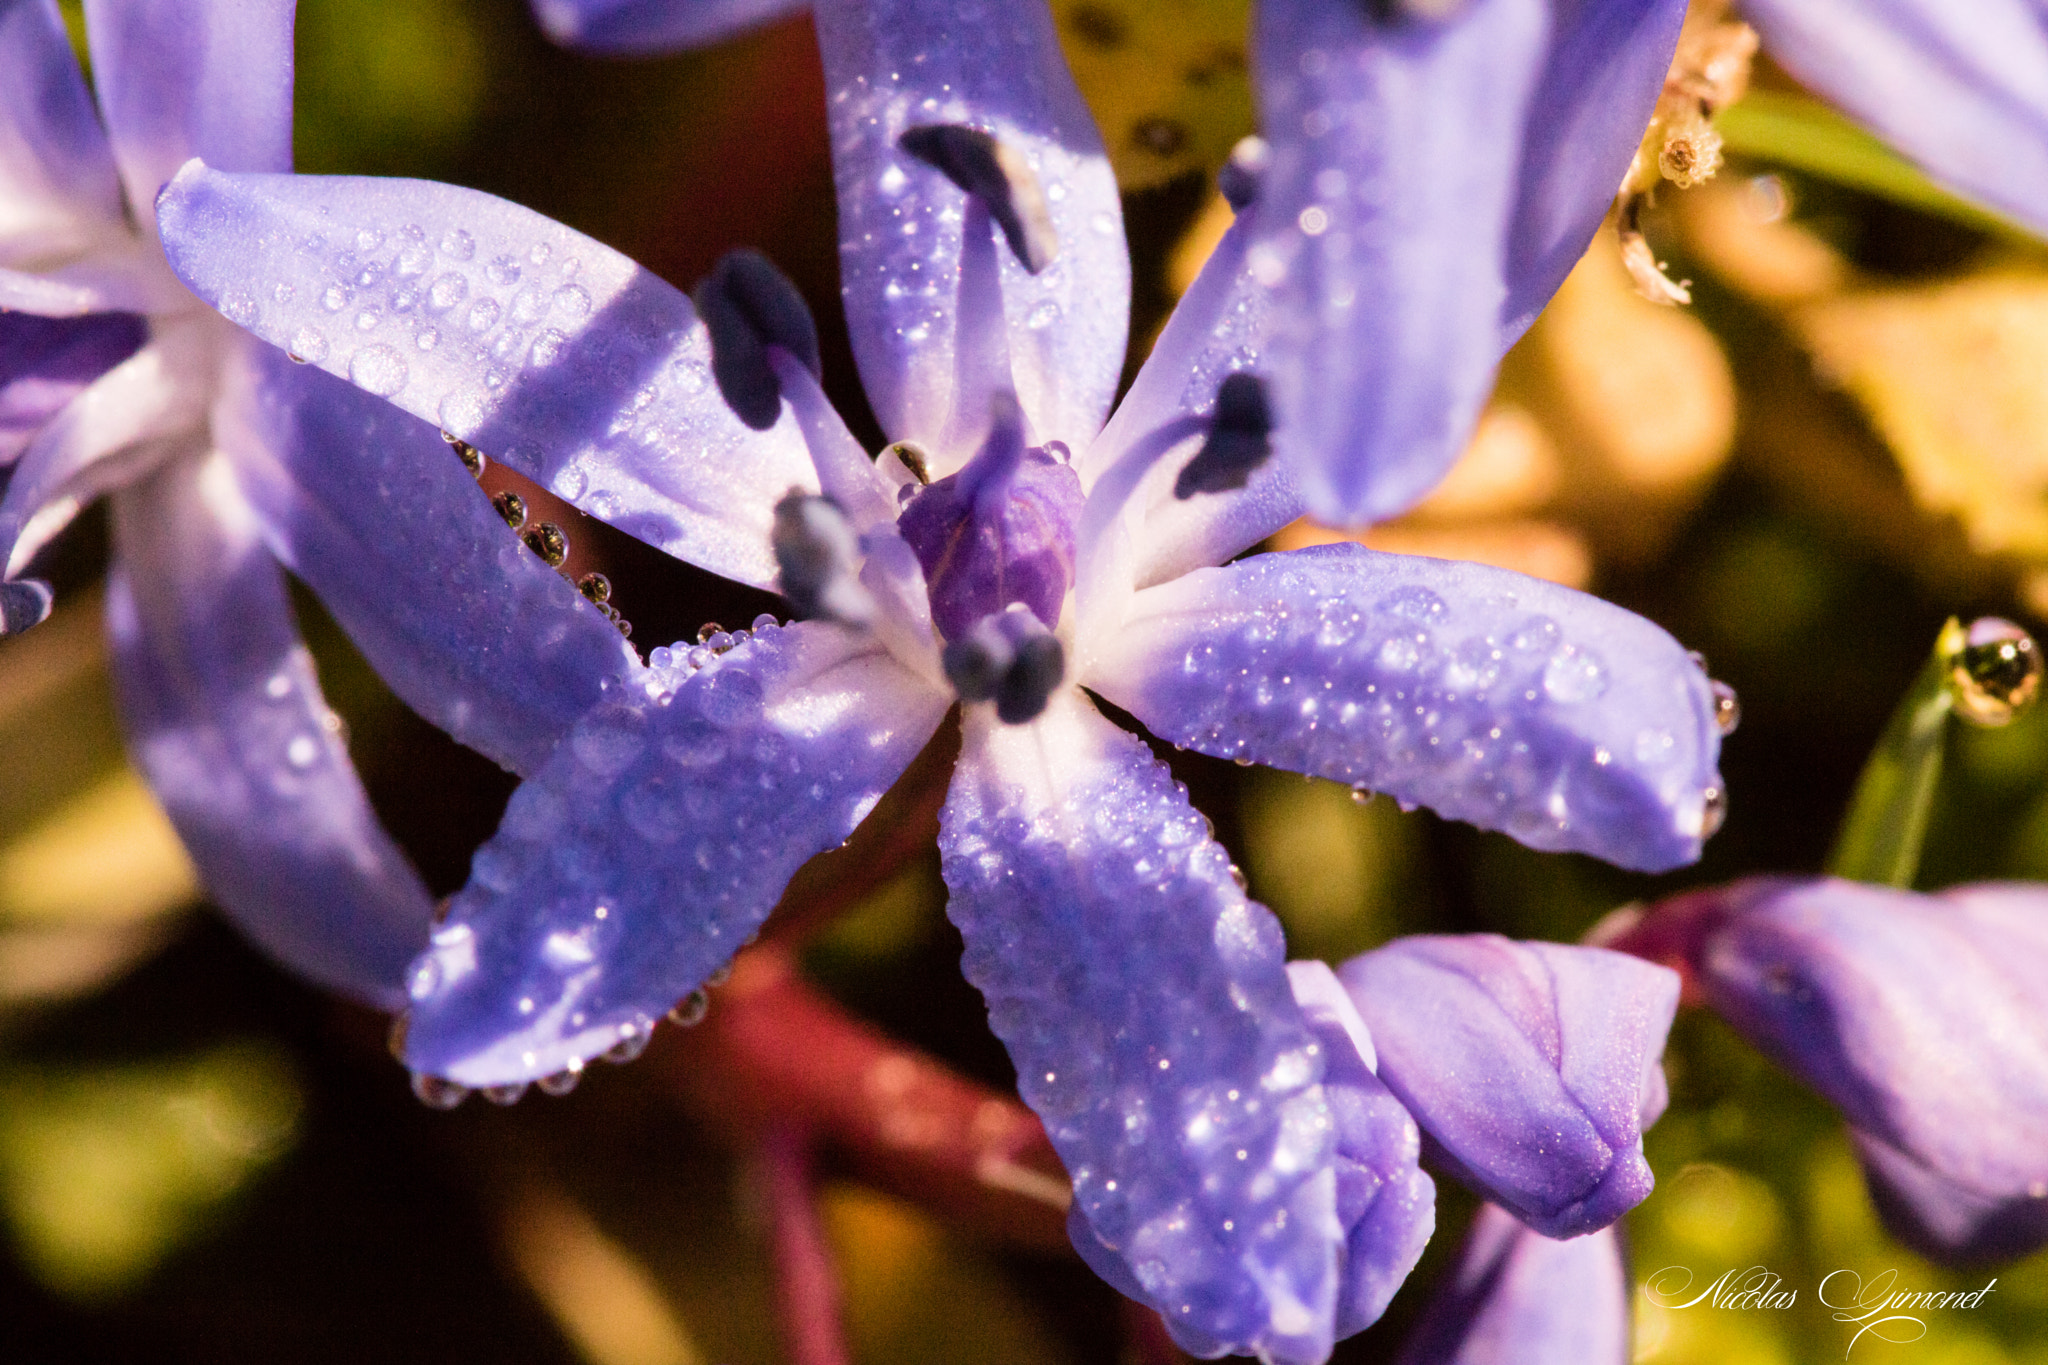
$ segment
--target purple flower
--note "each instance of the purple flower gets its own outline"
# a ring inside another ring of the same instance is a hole
[[[630,653],[569,586],[526,557],[432,429],[250,338],[197,301],[168,270],[154,228],[154,196],[176,167],[195,153],[241,171],[289,169],[292,5],[274,0],[90,0],[85,9],[99,103],[96,113],[54,3],[14,0],[0,8],[0,454],[9,470],[0,512],[0,629],[18,630],[43,618],[50,594],[18,574],[86,502],[111,493],[115,559],[107,597],[114,670],[131,747],[223,909],[257,942],[303,974],[385,1008],[402,1002],[405,964],[424,945],[432,908],[426,891],[370,811],[291,617],[280,560],[313,586],[395,688],[427,716],[514,768],[534,768]],[[251,306],[240,296],[219,301],[233,314]]]
[[[695,302],[601,245],[516,206],[467,190],[410,182],[228,174],[194,163],[164,192],[159,212],[175,268],[208,299],[246,298],[259,336],[307,335],[319,362],[499,458],[652,544],[727,576],[779,587],[820,617],[656,651],[576,724],[516,796],[412,975],[407,1061],[465,1086],[514,1087],[626,1056],[758,927],[800,862],[844,839],[960,700],[964,753],[942,819],[943,872],[966,944],[965,966],[1062,1156],[1090,1249],[1200,1348],[1317,1361],[1389,1289],[1412,1215],[1412,1183],[1392,1156],[1402,1124],[1361,1079],[1362,1112],[1326,1089],[1326,1048],[1292,999],[1277,924],[1249,900],[1186,793],[1138,738],[1108,722],[1082,689],[1123,707],[1161,737],[1220,756],[1276,763],[1435,805],[1541,846],[1664,868],[1694,857],[1718,813],[1714,706],[1706,678],[1663,631],[1597,600],[1492,568],[1380,555],[1352,545],[1217,567],[1299,514],[1301,501],[1283,464],[1261,460],[1263,290],[1244,268],[1247,226],[1228,235],[1112,417],[1129,283],[1116,188],[1040,5],[1007,5],[986,23],[903,3],[820,5],[815,12],[832,91],[843,278],[852,340],[872,404],[894,442],[877,460],[859,447],[817,385],[813,332],[800,300],[758,257],[733,256],[699,288]],[[365,342],[323,310],[325,291],[377,265],[357,299],[395,318]],[[1367,1177],[1408,1183],[1389,1201],[1384,1245],[1346,1241]]]
[[[1742,13],[1758,29],[1770,56],[1805,84],[1859,119],[1952,187],[2048,234],[2048,14],[2036,0],[1976,0],[1964,6],[1940,0],[1743,0]]]
[[[1746,1038],[1837,1106],[1848,1120],[1885,1221],[1901,1239],[1937,1259],[1967,1260],[2016,1256],[2048,1242],[2048,890],[2032,884],[1985,884],[1926,895],[1837,880],[1756,879],[1670,901],[1650,914],[1638,933],[1668,935],[1680,948],[1704,999]]]
[[[1457,1266],[1397,1358],[1396,1365],[1622,1365],[1630,1359],[1629,1283],[1618,1234],[1611,1228],[1561,1242],[1532,1231],[1496,1205],[1484,1205],[1474,1223]]]
[[[1346,962],[1338,973],[1379,1049],[1378,1077],[1420,1123],[1435,1162],[1548,1237],[1573,1237],[1605,1227],[1647,1196],[1654,1182],[1642,1150],[1642,1131],[1661,1114],[1668,1097],[1659,1061],[1680,995],[1677,973],[1606,949],[1472,935],[1407,937]]]

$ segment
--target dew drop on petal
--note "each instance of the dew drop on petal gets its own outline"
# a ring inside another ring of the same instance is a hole
[[[349,377],[359,387],[377,396],[389,396],[404,387],[408,377],[408,367],[400,353],[389,345],[378,343],[356,351],[350,362]]]
[[[692,1027],[702,1022],[708,1013],[710,1004],[708,994],[702,990],[692,992],[668,1012],[667,1017],[670,1022],[680,1027]]]
[[[460,1104],[470,1093],[469,1088],[458,1083],[421,1073],[413,1073],[411,1079],[412,1090],[420,1102],[430,1108],[438,1110],[451,1110]]]
[[[457,261],[468,261],[474,257],[476,248],[474,238],[467,232],[458,228],[452,228],[445,233],[440,244],[440,253]]]
[[[303,363],[319,363],[325,360],[329,350],[328,341],[322,333],[310,327],[301,327],[292,334],[287,349],[292,358]]]
[[[1963,647],[1951,664],[1950,682],[1957,715],[1973,725],[1992,727],[2007,725],[2033,703],[2040,691],[2044,664],[2037,644],[2022,628],[2002,618],[1983,617],[1969,625]]]

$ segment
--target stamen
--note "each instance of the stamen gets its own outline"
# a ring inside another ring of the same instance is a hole
[[[692,298],[709,331],[713,376],[726,402],[747,426],[756,430],[769,430],[779,417],[782,388],[769,362],[768,349],[776,346],[792,355],[814,378],[822,374],[816,326],[799,292],[762,254],[743,248],[724,255],[697,288]]]
[[[946,644],[941,665],[963,702],[995,701],[998,718],[1006,724],[1024,724],[1043,712],[1051,694],[1064,677],[1064,650],[1057,638],[1023,604],[1014,604],[1003,612],[984,617],[960,638]]]
[[[1251,475],[1271,454],[1270,434],[1273,424],[1263,381],[1252,373],[1238,372],[1227,376],[1219,387],[1206,441],[1175,481],[1174,496],[1183,501],[1199,493],[1213,493],[1244,488]]]
[[[1265,174],[1271,163],[1271,147],[1264,139],[1254,135],[1243,138],[1233,147],[1229,157],[1218,173],[1217,184],[1219,190],[1235,213],[1241,213],[1255,202]]]
[[[1057,254],[1058,242],[1041,183],[1021,154],[981,130],[959,125],[927,125],[906,129],[897,143],[907,153],[944,174],[965,193],[986,206],[1017,260],[1033,275],[1043,270]]]
[[[878,607],[871,593],[859,582],[860,552],[858,537],[842,511],[829,499],[793,489],[776,504],[771,542],[781,573],[781,590],[803,618],[828,620],[862,628],[872,623]]]

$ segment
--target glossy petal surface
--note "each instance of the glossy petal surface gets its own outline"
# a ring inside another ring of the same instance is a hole
[[[727,409],[711,379],[709,344],[687,296],[613,250],[531,211],[476,191],[419,181],[337,177],[230,176],[194,164],[181,173],[160,204],[160,222],[174,269],[202,298],[257,335],[462,438],[590,513],[676,556],[747,584],[772,586],[776,571],[769,545],[772,504],[791,487],[817,488],[808,456],[788,414],[765,434],[750,431]]]
[[[132,355],[146,339],[146,323],[133,314],[109,314],[80,318],[50,318],[18,313],[0,313],[0,465],[12,465],[40,429],[96,378]]]
[[[1501,311],[1501,351],[1518,339],[1579,260],[1607,212],[1639,144],[1665,80],[1687,8],[1686,0],[1562,0],[1554,5],[1553,30],[1546,63],[1531,104],[1524,140],[1518,197],[1508,236],[1507,297]]]
[[[462,742],[523,775],[537,771],[562,735],[598,700],[604,680],[638,670],[638,659],[614,627],[570,583],[526,549],[433,428],[327,374],[293,364],[271,347],[249,344],[215,428],[280,557],[313,588],[386,682],[420,714]]]
[[[1611,1229],[1564,1241],[1551,1240],[1526,1228],[1497,1206],[1482,1206],[1451,1278],[1432,1301],[1419,1328],[1404,1345],[1395,1365],[1623,1365],[1630,1360],[1629,1283],[1618,1235]]]
[[[1963,6],[1940,0],[1744,0],[1743,15],[1759,30],[1769,55],[1811,88],[1865,123],[1952,187],[2048,234],[2048,14],[2037,0],[1977,0]]]
[[[99,101],[130,203],[142,214],[183,163],[196,155],[225,170],[281,172],[291,169],[294,0],[86,0],[85,15]]]
[[[1319,1084],[1324,1058],[1291,998],[1279,925],[1233,881],[1228,858],[1164,766],[1069,687],[1029,726],[998,725],[985,705],[968,710],[962,760],[942,816],[941,849],[951,915],[967,940],[962,969],[989,1001],[991,1025],[1017,1064],[1020,1093],[1039,1115],[1074,1180],[1077,1241],[1092,1258],[1113,1263],[1111,1278],[1162,1311],[1178,1340],[1201,1355],[1257,1351],[1270,1360],[1321,1361],[1330,1349],[1341,1239],[1331,1158],[1336,1134]]]
[[[1704,937],[1696,963],[1707,999],[1740,1033],[1839,1107],[1860,1138],[1884,1208],[1901,1236],[1937,1256],[1968,1259],[2032,1248],[2048,1235],[2048,892],[2028,883],[1965,887],[1936,898],[1844,881],[1758,881],[1736,884],[1718,895],[1726,921]]]
[[[1347,962],[1338,972],[1380,1050],[1379,1077],[1415,1117],[1446,1165],[1474,1188],[1550,1237],[1576,1236],[1608,1225],[1647,1195],[1654,1182],[1642,1152],[1641,1128],[1661,1111],[1665,1094],[1658,1068],[1680,989],[1676,972],[1604,949],[1472,935],[1407,937]]]
[[[1707,679],[1676,642],[1649,621],[1584,594],[1489,566],[1383,554],[1344,544],[1249,559],[1144,590],[1083,681],[1135,715],[1159,736],[1218,756],[1253,760],[1388,793],[1544,849],[1588,852],[1628,867],[1660,871],[1694,859],[1711,825],[1719,741]]]
[[[1347,1231],[1335,1336],[1343,1339],[1377,1321],[1420,1257],[1435,1227],[1435,1185],[1419,1166],[1421,1139],[1414,1119],[1375,1074],[1376,1058],[1369,1032],[1335,974],[1321,961],[1298,961],[1287,964],[1293,992],[1327,1060],[1323,1088],[1337,1128],[1336,1172],[1339,1221]]]
[[[1030,276],[1004,248],[999,265],[1011,368],[1036,443],[1058,438],[1079,451],[1100,429],[1116,387],[1127,338],[1130,276],[1117,189],[1096,129],[1064,63],[1045,0],[971,0],[934,7],[923,0],[819,0],[814,9],[827,80],[847,321],[869,400],[891,438],[936,442],[951,413],[960,313],[958,302],[965,196],[944,176],[897,147],[909,127],[948,123],[972,124],[1022,154],[1041,181],[1060,249],[1046,270]],[[937,452],[943,460],[964,458],[971,450]]]
[[[99,229],[120,222],[121,204],[112,156],[54,0],[9,0],[0,6],[0,264],[31,264],[75,249]]]
[[[552,39],[567,46],[601,52],[625,54],[654,54],[716,42],[746,29],[806,10],[809,0],[534,0],[534,15]]]
[[[215,901],[252,940],[293,970],[381,1009],[400,1004],[406,963],[425,943],[433,906],[414,871],[376,823],[293,623],[282,577],[261,544],[223,459],[178,461],[115,496],[116,567],[107,591],[114,669],[131,751],[169,814]]]
[[[1273,386],[1276,452],[1295,463],[1309,510],[1324,521],[1357,524],[1402,512],[1438,482],[1461,451],[1492,380],[1504,288],[1503,264],[1518,182],[1525,114],[1543,60],[1548,19],[1545,0],[1473,0],[1446,20],[1377,17],[1384,8],[1345,0],[1264,0],[1256,18],[1257,77],[1273,159],[1260,190],[1251,269],[1277,296],[1267,366]]]
[[[845,839],[934,731],[950,699],[905,671],[868,639],[827,625],[764,626],[737,647],[693,670],[684,649],[665,656],[636,683],[622,684],[578,723],[542,770],[514,794],[497,834],[476,853],[470,879],[408,981],[413,1008],[405,1054],[412,1068],[475,1087],[523,1082],[563,1071],[647,1030],[753,935],[799,864]]]

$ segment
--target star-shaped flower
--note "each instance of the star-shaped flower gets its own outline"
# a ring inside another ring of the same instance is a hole
[[[292,7],[288,0],[88,0],[98,113],[51,0],[0,3],[0,458],[10,466],[0,511],[0,616],[10,631],[42,619],[49,590],[17,575],[86,502],[112,494],[115,561],[107,595],[114,670],[131,747],[222,908],[277,958],[318,981],[388,1008],[401,1002],[405,963],[424,945],[433,907],[425,889],[371,812],[293,622],[279,561],[313,586],[384,676],[424,715],[512,768],[532,770],[632,655],[612,627],[513,539],[433,429],[255,340],[194,299],[168,269],[154,229],[156,191],[194,153],[242,171],[289,169]],[[351,302],[376,274],[365,262],[310,302],[360,333],[375,317]],[[222,299],[231,315],[254,305]]]
[[[905,4],[819,6],[830,87],[847,314],[870,401],[894,442],[877,460],[855,442],[818,387],[816,339],[801,301],[760,257],[728,257],[690,300],[601,244],[512,204],[445,185],[182,170],[159,204],[174,267],[203,298],[242,302],[243,323],[506,461],[587,510],[693,563],[786,594],[817,616],[658,651],[592,708],[514,799],[412,976],[407,1063],[460,1086],[509,1088],[638,1051],[665,1010],[698,988],[759,926],[799,864],[845,838],[959,702],[964,748],[942,822],[944,870],[973,978],[1075,1183],[1077,1218],[1191,1346],[1319,1361],[1368,1259],[1405,1255],[1406,1241],[1347,1247],[1370,1204],[1340,1194],[1323,1044],[1293,1001],[1277,922],[1255,902],[1164,764],[1090,699],[1106,699],[1173,744],[1385,791],[1548,847],[1659,869],[1690,860],[1719,817],[1717,701],[1697,663],[1651,623],[1579,593],[1483,566],[1381,555],[1350,545],[1229,562],[1303,509],[1290,466],[1266,459],[1267,288],[1245,262],[1255,214],[1228,235],[1111,417],[1127,324],[1128,268],[1114,183],[1040,5],[1010,5],[944,31]],[[371,335],[340,325],[319,300],[378,265],[355,306],[384,308]],[[400,276],[404,244],[462,241]]]

